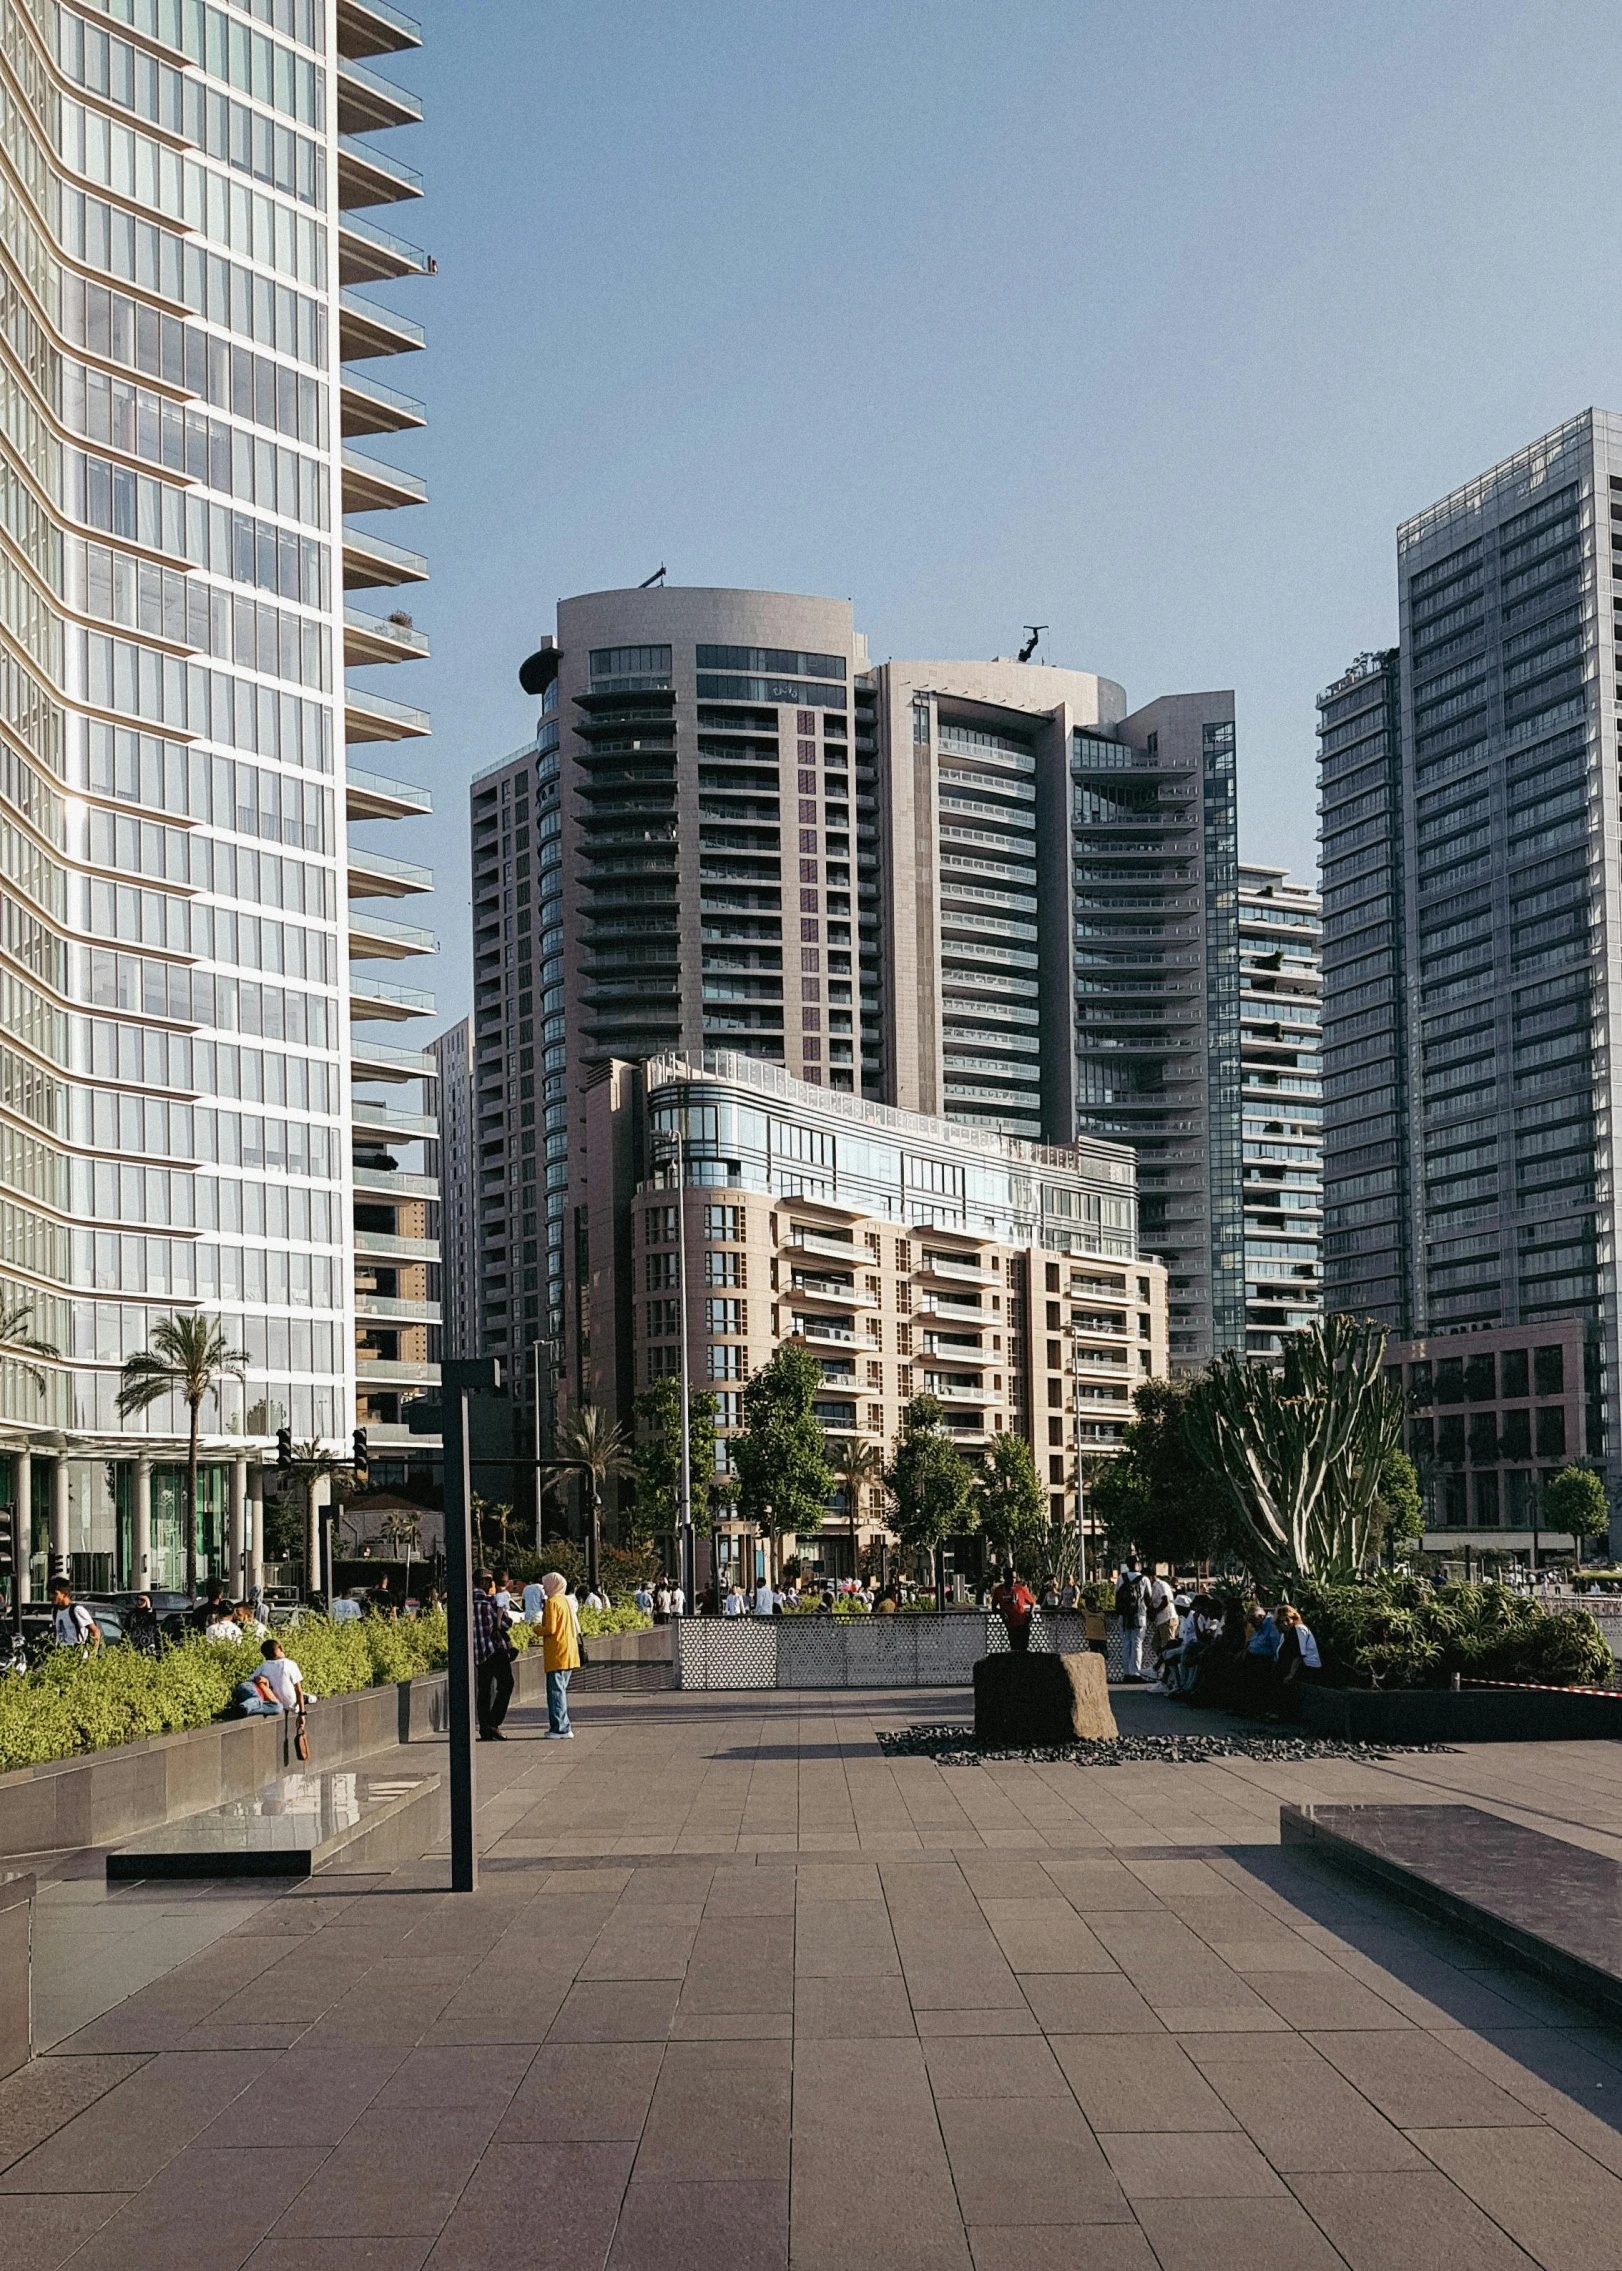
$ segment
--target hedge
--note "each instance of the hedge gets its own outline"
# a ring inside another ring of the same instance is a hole
[[[235,1686],[259,1659],[256,1647],[192,1636],[168,1646],[156,1659],[125,1643],[103,1648],[84,1658],[70,1649],[54,1649],[35,1669],[0,1677],[0,1772],[210,1724],[225,1714]],[[445,1613],[437,1610],[414,1619],[391,1620],[375,1615],[335,1622],[313,1614],[279,1633],[312,1698],[354,1692],[372,1685],[398,1682],[443,1669],[447,1646]],[[652,1620],[632,1609],[581,1612],[582,1632],[587,1635],[648,1628]],[[513,1629],[514,1644],[524,1649],[537,1629],[520,1624]]]
[[[1349,1585],[1300,1582],[1291,1595],[1319,1642],[1329,1679],[1392,1688],[1440,1686],[1453,1677],[1607,1687],[1617,1675],[1610,1647],[1594,1618],[1585,1612],[1560,1613],[1499,1583],[1449,1583],[1435,1588],[1422,1578],[1397,1576]]]

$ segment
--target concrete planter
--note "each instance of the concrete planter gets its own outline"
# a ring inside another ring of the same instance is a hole
[[[1622,1698],[1582,1691],[1532,1688],[1370,1691],[1305,1685],[1300,1691],[1300,1721],[1305,1733],[1359,1742],[1514,1742],[1622,1737]]]
[[[0,1874],[0,2080],[19,2069],[31,2055],[31,1917],[35,1878],[29,1873]]]

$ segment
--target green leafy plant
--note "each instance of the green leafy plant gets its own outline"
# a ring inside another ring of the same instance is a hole
[[[197,1311],[182,1311],[153,1325],[149,1349],[132,1354],[124,1363],[116,1403],[120,1416],[127,1418],[172,1394],[178,1394],[189,1411],[185,1537],[185,1587],[190,1598],[197,1595],[198,1559],[198,1481],[200,1408],[210,1395],[218,1406],[224,1381],[231,1376],[243,1380],[249,1352],[232,1347],[218,1322]]]
[[[1290,1593],[1318,1640],[1330,1679],[1399,1688],[1439,1685],[1452,1677],[1538,1682],[1556,1685],[1608,1685],[1615,1674],[1609,1645],[1591,1615],[1553,1611],[1541,1602],[1494,1582],[1433,1586],[1422,1578],[1407,1575],[1347,1585],[1303,1580]]]
[[[668,1375],[638,1397],[634,1406],[638,1435],[634,1458],[635,1491],[631,1506],[621,1512],[621,1524],[628,1537],[644,1545],[660,1532],[676,1532],[680,1517],[681,1437],[681,1399],[679,1379]],[[710,1489],[715,1467],[715,1395],[706,1389],[691,1392],[688,1401],[689,1460],[692,1518],[696,1534],[708,1534],[711,1524]]]
[[[973,1529],[976,1518],[973,1472],[946,1429],[941,1404],[925,1394],[909,1402],[885,1481],[895,1508],[895,1527],[905,1550],[934,1558],[937,1604],[944,1597],[938,1550],[947,1537]]]
[[[1610,1508],[1602,1476],[1584,1467],[1569,1465],[1559,1470],[1543,1488],[1542,1525],[1555,1532],[1569,1532],[1580,1542],[1609,1536]]]
[[[1038,1477],[1030,1447],[1023,1436],[1011,1430],[996,1436],[974,1486],[979,1527],[1000,1560],[1029,1578],[1042,1576],[1041,1563],[1050,1527],[1046,1497]]]
[[[1120,1452],[1085,1462],[1084,1485],[1088,1515],[1104,1525],[1111,1554],[1119,1561],[1135,1550],[1147,1563],[1164,1562],[1179,1568],[1216,1559],[1230,1550],[1236,1524],[1228,1497],[1196,1452],[1187,1422],[1194,1383],[1186,1380],[1141,1382],[1133,1397],[1134,1418],[1128,1423]]]
[[[778,1348],[768,1363],[750,1379],[742,1393],[743,1432],[731,1442],[731,1463],[737,1479],[739,1512],[773,1541],[774,1553],[784,1535],[809,1536],[821,1529],[835,1477],[828,1459],[826,1440],[813,1408],[824,1387],[820,1360],[802,1343],[787,1341]]]

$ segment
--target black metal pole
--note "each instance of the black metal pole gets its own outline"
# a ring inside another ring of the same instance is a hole
[[[468,1393],[465,1386],[444,1387],[442,1421],[448,1645],[447,1680],[450,1795],[451,1891],[477,1891],[478,1865],[474,1831],[476,1792],[473,1693],[474,1672],[471,1601],[472,1561],[470,1526],[471,1489],[468,1432]]]

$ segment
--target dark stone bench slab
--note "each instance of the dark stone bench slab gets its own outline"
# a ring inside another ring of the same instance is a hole
[[[277,1776],[252,1794],[171,1822],[107,1853],[106,1878],[306,1876],[339,1867],[345,1872],[386,1870],[423,1851],[444,1821],[440,1775],[399,1768],[306,1769]]]
[[[1622,2020],[1622,1862],[1466,1805],[1282,1806],[1280,1810],[1281,1843],[1311,1847],[1432,1917],[1467,1933],[1615,2020]]]
[[[1587,1690],[1531,1687],[1370,1690],[1304,1684],[1299,1690],[1300,1722],[1306,1732],[1336,1739],[1363,1742],[1484,1742],[1559,1741],[1622,1738],[1622,1695]]]
[[[0,1873],[0,2079],[18,2070],[32,2055],[31,1992],[31,1926],[35,1879],[31,1873]]]

